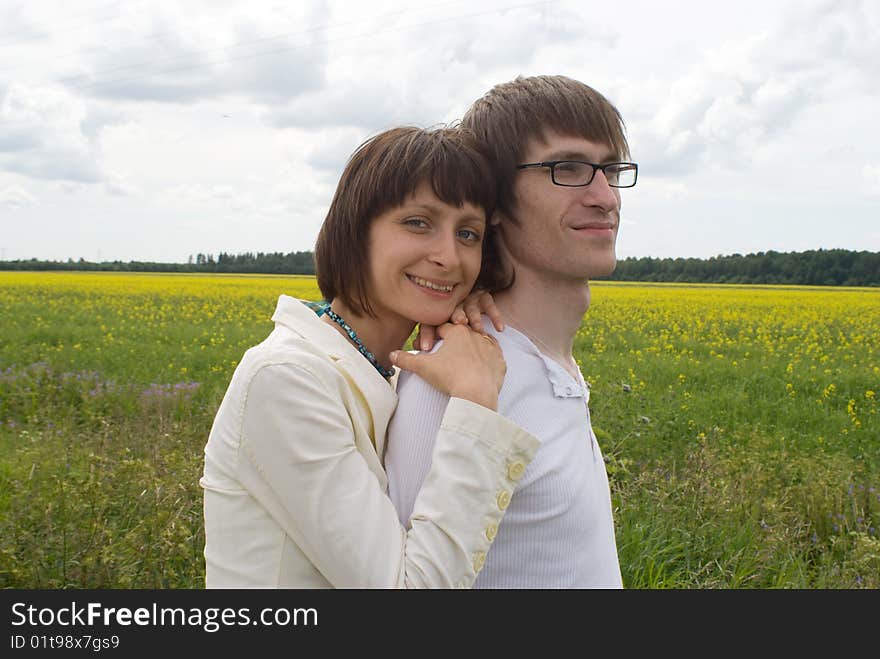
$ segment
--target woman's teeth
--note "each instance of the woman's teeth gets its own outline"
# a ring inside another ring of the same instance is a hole
[[[451,292],[454,286],[452,285],[438,285],[421,278],[413,276],[409,276],[410,279],[419,285],[428,288],[438,291],[443,292]]]

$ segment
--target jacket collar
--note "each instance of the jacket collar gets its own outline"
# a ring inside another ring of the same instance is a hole
[[[388,424],[397,404],[397,397],[393,387],[393,378],[391,383],[383,378],[367,359],[340,333],[333,327],[324,322],[302,301],[287,295],[280,295],[277,306],[272,318],[276,325],[281,325],[298,334],[331,359],[337,369],[343,371],[367,401],[367,407],[373,415],[373,434],[377,455],[383,455]]]

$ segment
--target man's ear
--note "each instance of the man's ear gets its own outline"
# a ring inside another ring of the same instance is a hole
[[[496,208],[489,220],[489,224],[496,227],[504,223],[510,222],[510,216],[504,211]]]

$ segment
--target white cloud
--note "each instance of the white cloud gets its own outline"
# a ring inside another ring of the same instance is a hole
[[[91,183],[102,179],[97,162],[97,142],[95,138],[100,120],[97,116],[91,116],[85,102],[58,87],[34,87],[14,82],[4,92],[0,100],[0,124],[3,128],[0,138],[0,164],[5,170],[20,173],[37,178],[67,180]]]
[[[877,29],[880,4],[868,2],[821,2],[805,8],[802,2],[794,4],[766,29],[743,40],[731,40],[720,44],[671,84],[664,95],[661,83],[654,81],[634,105],[657,108],[652,116],[640,111],[631,126],[643,158],[653,161],[660,175],[679,175],[711,164],[734,168],[750,161],[762,145],[790,129],[802,111],[813,103],[844,95],[864,92],[865,85],[875,86],[876,68],[872,63],[880,60],[880,39]],[[661,94],[660,104],[647,102],[647,94]]]
[[[130,181],[126,176],[116,173],[109,173],[104,183],[104,189],[111,195],[123,197],[142,197],[143,193],[141,189]]]
[[[868,194],[873,195],[880,195],[880,164],[874,165],[866,164],[863,168],[862,173]]]
[[[880,61],[880,4],[873,0],[744,0],[735,4],[630,0],[625,22],[618,6],[607,3],[540,3],[521,0],[434,2],[313,0],[292,3],[281,0],[140,0],[123,3],[8,0],[0,4],[0,184],[6,208],[17,207],[14,242],[25,257],[100,247],[106,257],[169,259],[200,251],[310,249],[347,159],[364,138],[397,124],[431,125],[459,119],[470,103],[494,85],[524,75],[563,73],[584,81],[609,97],[624,114],[634,158],[641,164],[639,185],[624,196],[622,248],[630,254],[696,255],[785,247],[786,242],[807,248],[843,243],[879,246],[874,228],[880,154],[876,122],[880,106],[875,62]],[[825,219],[833,212],[840,231],[828,233]],[[57,225],[60,207],[67,222]]]
[[[531,67],[541,48],[549,44],[574,50],[612,47],[616,38],[615,33],[603,27],[590,24],[564,6],[543,5],[504,10],[502,5],[471,7],[462,4],[456,11],[427,13],[414,16],[399,13],[382,23],[368,21],[356,29],[348,29],[348,38],[333,37],[332,58],[327,68],[325,85],[291,98],[288,103],[267,107],[266,120],[276,127],[303,126],[314,127],[345,126],[359,128],[370,133],[399,124],[433,125],[459,119],[467,105],[494,84],[514,78],[518,73]]]
[[[45,33],[36,20],[32,20],[28,15],[28,4],[23,3],[18,5],[6,4],[0,7],[0,25],[3,29],[0,33],[0,46],[7,47],[35,41],[43,37]]]
[[[326,48],[316,41],[310,29],[325,10],[323,2],[293,3],[271,7],[238,3],[202,3],[154,2],[142,6],[141,11],[124,14],[116,21],[96,26],[93,38],[115,45],[104,49],[81,48],[77,74],[62,78],[62,82],[75,92],[105,98],[172,103],[192,103],[202,99],[237,95],[268,103],[292,97],[321,85],[327,57]]]
[[[0,207],[12,210],[37,203],[37,199],[25,189],[19,186],[12,186],[4,189],[0,189]]]
[[[300,154],[290,153],[291,157],[296,158],[302,157],[307,164],[314,167],[318,170],[326,173],[334,185],[350,157],[361,143],[365,141],[369,136],[366,131],[348,127],[328,128],[320,130],[317,140],[305,146]]]
[[[191,207],[195,208],[220,206],[224,208],[235,207],[240,208],[246,205],[247,199],[230,185],[217,185],[190,184],[171,187],[161,192],[158,198],[159,203],[169,206],[186,208]]]

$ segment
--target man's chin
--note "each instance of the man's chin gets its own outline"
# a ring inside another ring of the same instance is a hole
[[[617,260],[615,256],[611,256],[610,258],[604,259],[597,259],[590,264],[590,271],[588,275],[588,279],[610,276],[616,270]]]

